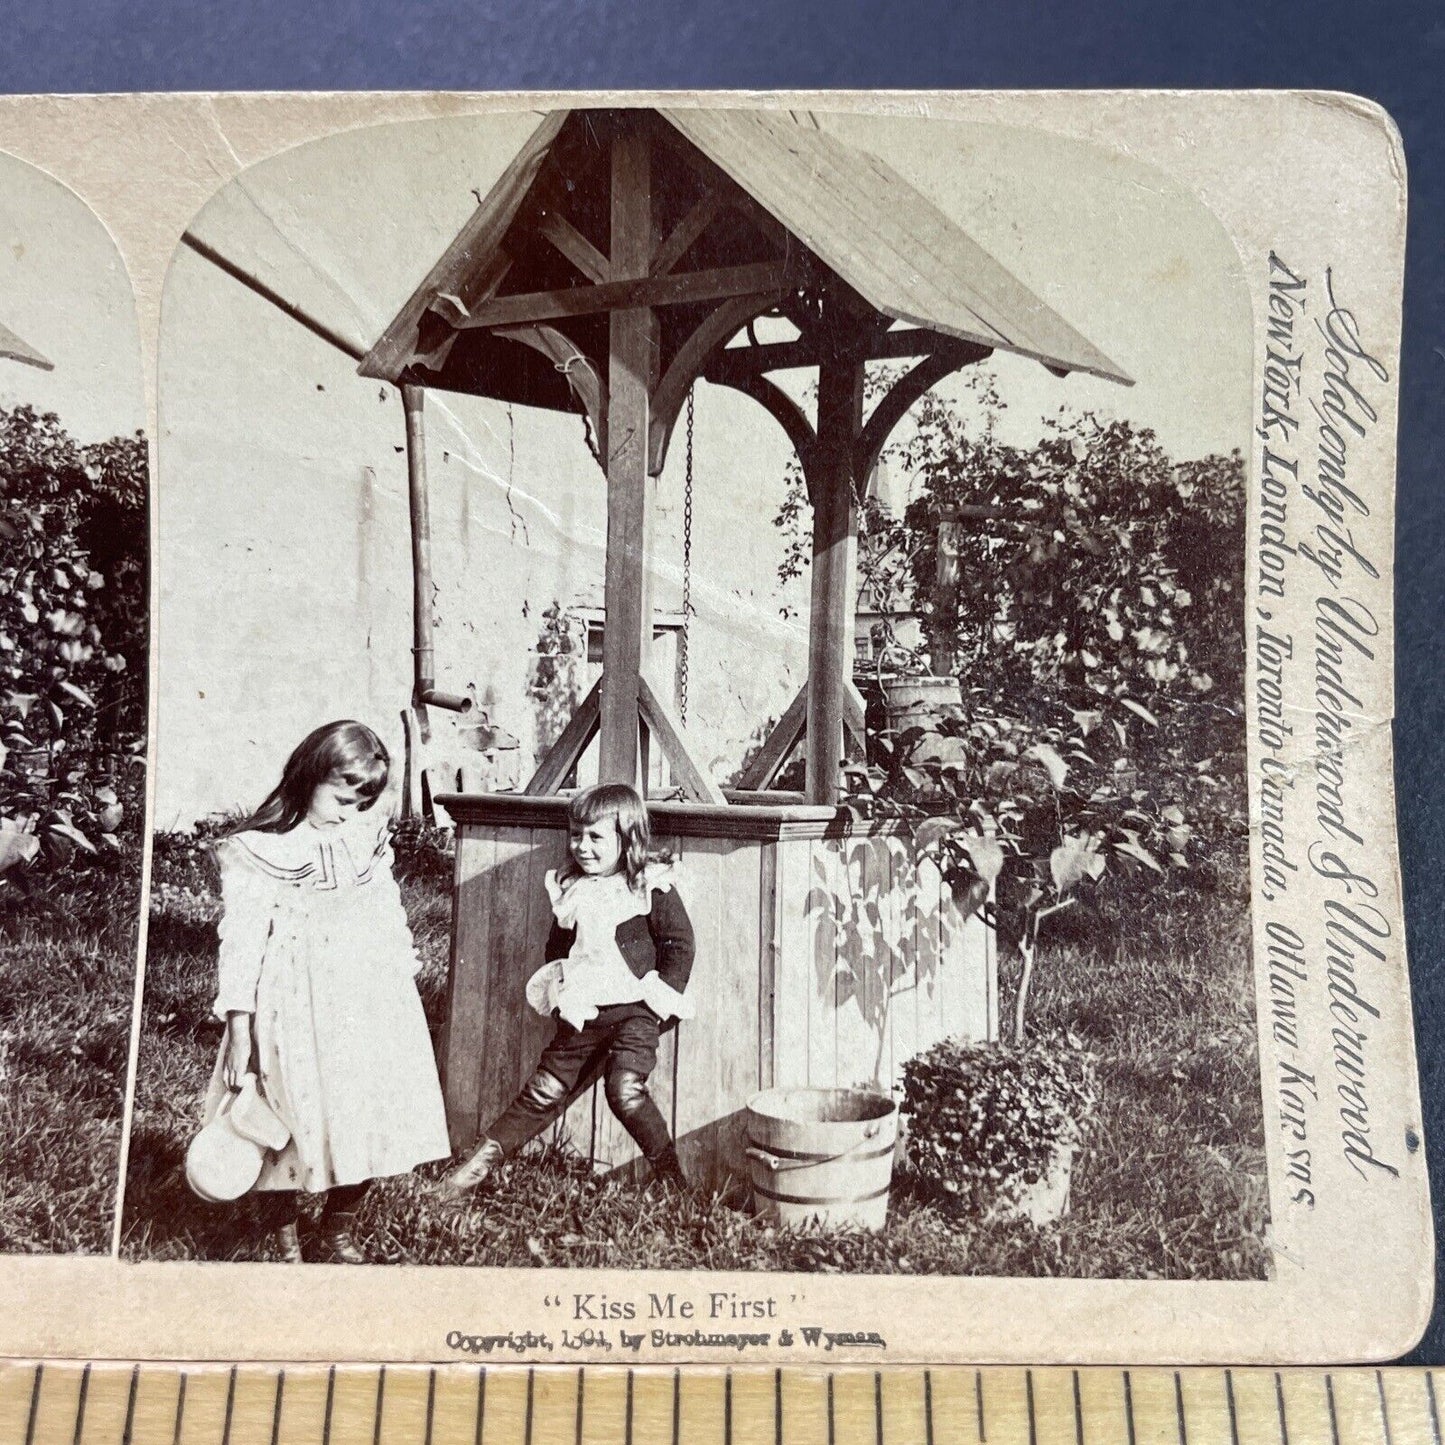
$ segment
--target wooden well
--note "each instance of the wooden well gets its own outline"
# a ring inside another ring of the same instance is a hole
[[[976,917],[962,915],[933,863],[919,860],[895,824],[861,824],[838,809],[800,806],[653,804],[655,841],[676,856],[677,886],[695,926],[697,954],[689,989],[698,1015],[665,1036],[651,1091],[673,1129],[688,1176],[721,1188],[730,1173],[746,1175],[738,1140],[741,1115],[751,1095],[765,1088],[802,1085],[893,1088],[905,1060],[945,1036],[979,1040],[998,1036],[998,1000],[993,933]],[[529,1076],[552,1027],[525,1004],[524,983],[540,964],[551,915],[542,877],[563,860],[566,841],[566,799],[501,795],[442,797],[457,826],[455,925],[442,1063],[448,1114],[455,1144],[469,1146]],[[600,1167],[621,1167],[636,1157],[636,1147],[612,1116],[597,1086],[575,1101],[559,1129],[575,1148]]]
[[[582,415],[608,491],[602,674],[521,794],[437,797],[459,827],[455,927],[444,1057],[448,1110],[456,1143],[465,1145],[526,1079],[551,1026],[527,1009],[522,990],[541,957],[550,922],[541,878],[563,858],[566,789],[595,737],[601,781],[646,785],[660,753],[674,801],[653,805],[655,833],[679,852],[679,885],[699,933],[690,992],[700,1015],[668,1038],[653,1084],[694,1176],[719,1181],[735,1166],[737,1116],[754,1090],[783,1085],[894,1085],[904,1059],[945,1035],[997,1036],[994,942],[982,922],[962,915],[930,863],[917,863],[895,827],[857,824],[839,806],[846,758],[864,750],[864,706],[851,680],[857,522],[863,486],[894,426],[936,382],[1003,349],[1030,357],[1060,376],[1076,370],[1127,382],[1125,374],[888,166],[793,113],[677,107],[563,111],[547,115],[362,362],[360,374],[397,384],[404,393],[417,577],[415,735],[426,738],[427,707],[464,705],[434,685],[422,403],[425,389],[451,390]],[[654,628],[647,569],[651,509],[674,427],[690,391],[701,382],[742,391],[772,414],[796,448],[812,512],[808,678],[730,793],[710,776],[677,708],[648,678]],[[564,1128],[598,1164],[625,1164],[633,1148],[596,1096],[574,1103]],[[811,415],[773,376],[812,370],[818,399]],[[776,792],[778,775],[795,752],[805,760],[803,793]],[[869,365],[908,361],[867,407]],[[757,322],[790,329],[793,339],[759,339]]]

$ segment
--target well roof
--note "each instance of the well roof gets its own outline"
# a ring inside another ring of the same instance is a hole
[[[722,213],[679,260],[678,272],[755,264],[789,257],[790,286],[801,292],[838,283],[870,308],[882,327],[894,321],[1036,360],[1058,373],[1083,372],[1130,385],[1129,376],[885,162],[820,130],[808,117],[763,110],[664,109],[655,111],[562,111],[548,114],[359,366],[362,374],[551,407],[572,408],[565,363],[489,330],[454,331],[437,309],[438,297],[456,297],[464,308],[486,300],[589,284],[571,261],[545,239],[540,226],[558,215],[603,258],[608,250],[610,176],[608,135],[620,123],[653,127],[652,191],[658,238],[664,238],[709,193],[721,198]],[[662,367],[719,303],[697,301],[658,308]],[[603,311],[547,323],[583,356],[605,364],[607,315]]]

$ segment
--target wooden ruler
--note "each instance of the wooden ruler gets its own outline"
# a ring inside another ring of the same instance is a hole
[[[134,1365],[0,1362],[0,1445],[473,1445],[1063,1445],[1443,1445],[1435,1382],[1430,1370],[961,1368],[816,1369],[401,1366]]]

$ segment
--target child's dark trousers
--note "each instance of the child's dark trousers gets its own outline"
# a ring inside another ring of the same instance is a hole
[[[556,1120],[580,1083],[602,1069],[607,1100],[614,1113],[649,1160],[655,1160],[672,1146],[668,1125],[648,1092],[647,1079],[656,1065],[660,1026],[658,1017],[642,1003],[605,1006],[579,1030],[560,1019],[536,1069],[515,1100],[485,1132],[508,1156]]]

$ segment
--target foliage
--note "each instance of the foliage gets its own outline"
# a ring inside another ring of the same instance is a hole
[[[998,435],[1004,406],[990,372],[973,369],[963,404],[932,392],[915,406],[910,429],[885,455],[912,478],[912,499],[899,517],[871,497],[860,502],[859,573],[877,599],[922,616],[931,672],[960,678],[960,706],[932,724],[876,738],[867,766],[849,770],[852,808],[911,820],[920,850],[937,858],[965,906],[978,909],[996,889],[998,921],[1023,954],[1024,980],[1016,1001],[1015,1035],[1022,1037],[1039,926],[1114,869],[1185,881],[1235,852],[1247,826],[1244,778],[1243,463],[1238,453],[1176,464],[1147,428],[1060,410],[1030,449],[1006,444]],[[779,574],[785,581],[807,565],[801,530],[807,502],[795,481],[777,521],[789,544]],[[918,669],[895,650],[902,674]]]
[[[537,757],[542,758],[561,734],[581,700],[587,645],[587,628],[582,619],[555,600],[544,610],[532,661],[528,690],[533,707]]]
[[[129,843],[138,841],[146,704],[147,590],[146,556],[147,447],[141,434],[83,447],[66,433],[55,416],[23,407],[0,412],[0,808],[15,853],[36,851],[13,840],[34,833],[47,865],[91,863],[121,854],[123,822]]]
[[[949,1207],[982,1218],[1007,1209],[1026,1188],[1045,1178],[1057,1151],[1079,1144],[1098,1098],[1093,1060],[1076,1046],[1077,1040],[1035,1040],[1010,1046],[945,1039],[903,1065],[904,1111],[908,1116],[909,1163],[915,1175]]]
[[[400,880],[430,880],[445,888],[450,886],[455,868],[455,838],[452,830],[428,824],[418,816],[399,821],[393,839],[396,874]]]

